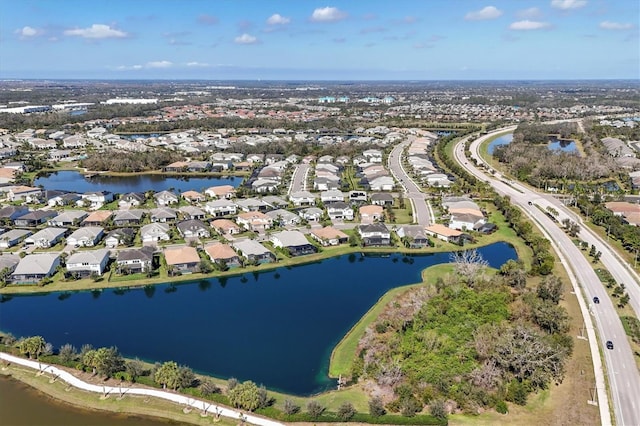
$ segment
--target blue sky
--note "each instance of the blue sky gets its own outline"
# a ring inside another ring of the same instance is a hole
[[[640,78],[639,2],[635,0],[356,0],[349,1],[281,0],[39,0],[0,0],[0,78],[191,79],[289,79],[352,80],[595,79]]]

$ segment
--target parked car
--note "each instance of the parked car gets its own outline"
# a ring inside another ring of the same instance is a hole
[[[595,296],[597,297],[593,297],[593,300],[594,304],[599,304],[600,302],[599,297]]]
[[[611,341],[607,341],[606,344],[607,349],[612,350],[614,347],[613,342]]]

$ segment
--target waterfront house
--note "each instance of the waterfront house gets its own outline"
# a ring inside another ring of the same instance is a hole
[[[241,226],[247,230],[261,233],[272,227],[272,219],[268,216],[260,212],[257,211],[253,212],[247,212],[239,214],[236,218],[236,222]]]
[[[143,205],[146,201],[145,193],[138,192],[129,192],[131,193],[123,194],[120,198],[118,204],[120,209],[136,207]]]
[[[216,243],[207,246],[206,245],[204,249],[207,254],[212,261],[216,263],[221,265],[225,265],[229,268],[233,268],[241,266],[241,262],[240,258],[230,245],[222,243]]]
[[[14,271],[21,259],[19,255],[11,253],[0,253],[0,271],[7,271],[10,275]],[[10,276],[6,278],[10,281]]]
[[[173,204],[177,204],[179,201],[178,196],[171,192],[165,190],[154,194],[154,198],[158,206],[167,206]]]
[[[71,254],[66,261],[66,269],[68,272],[76,274],[81,277],[86,277],[93,274],[102,275],[104,272],[109,259],[110,251],[107,249],[99,249],[93,250],[81,251]]]
[[[114,248],[120,245],[124,245],[128,246],[133,245],[134,240],[136,232],[135,228],[120,228],[112,230],[108,233],[104,240],[106,247]]]
[[[151,222],[161,222],[159,223],[174,222],[177,218],[177,212],[173,208],[167,207],[158,207],[150,211],[150,218]]]
[[[182,215],[184,219],[196,219],[203,220],[206,216],[205,211],[198,207],[194,206],[181,206],[178,210]]]
[[[288,230],[270,234],[269,240],[273,243],[274,247],[285,249],[292,256],[297,256],[315,253],[317,252],[316,247],[308,241],[304,234],[296,230]]]
[[[196,249],[189,246],[181,246],[183,247],[171,248],[166,248],[164,251],[165,260],[168,268],[172,268],[173,270],[182,274],[188,274],[198,271],[201,260]]]
[[[19,217],[14,220],[14,226],[34,227],[44,223],[48,220],[56,216],[57,216],[57,212],[53,210],[36,210],[27,213]]]
[[[78,247],[84,246],[88,247],[96,245],[102,237],[104,232],[104,228],[97,226],[86,226],[78,229],[68,236],[66,240],[66,244],[71,246]]]
[[[112,215],[112,211],[103,210],[99,210],[93,212],[82,221],[82,226],[101,226],[103,227],[107,225],[110,220]]]
[[[405,240],[409,248],[420,248],[429,246],[429,240],[425,231],[424,227],[420,225],[403,225],[399,226],[396,232],[399,237]]]
[[[275,255],[260,243],[254,240],[248,239],[236,241],[231,245],[241,256],[250,262],[254,262],[258,264],[265,263],[269,263],[275,261]]]
[[[205,203],[204,209],[205,211],[215,217],[219,217],[229,215],[235,215],[237,212],[237,208],[236,204],[231,201],[227,199],[220,199]]]
[[[219,233],[222,235],[233,235],[238,234],[242,232],[242,228],[232,221],[228,219],[216,219],[211,222],[211,226]]]
[[[441,224],[434,224],[424,228],[427,234],[431,235],[443,241],[450,242],[456,242],[461,237],[463,233],[461,231],[450,228]]]
[[[449,228],[455,229],[461,231],[472,230],[480,226],[486,222],[483,214],[480,211],[472,209],[460,209],[450,210]]]
[[[64,210],[63,212],[47,221],[48,225],[52,226],[61,227],[77,226],[88,216],[87,212],[80,210]]]
[[[41,198],[49,207],[52,207],[78,205],[78,201],[81,200],[81,195],[77,193],[65,191],[45,190]]]
[[[13,229],[1,234],[0,235],[0,249],[6,249],[15,246],[27,237],[33,233],[29,230],[19,229]]]
[[[165,223],[153,222],[155,223],[148,224],[141,227],[140,231],[141,239],[143,243],[154,243],[160,241],[169,241],[171,238],[169,225]]]
[[[190,219],[178,223],[176,226],[181,236],[186,239],[189,238],[210,238],[210,233],[209,229],[205,223],[197,219]]]
[[[364,246],[391,246],[391,234],[385,224],[381,223],[373,223],[371,224],[365,224],[357,226],[357,230]]]
[[[106,191],[92,191],[81,194],[81,199],[77,202],[86,205],[88,204],[90,208],[95,209],[102,207],[104,204],[114,201],[114,196],[112,192]]]
[[[67,228],[47,227],[24,239],[25,246],[34,246],[37,248],[48,248],[53,246],[64,239],[64,236],[67,231]]]
[[[311,230],[310,235],[321,244],[324,246],[333,246],[345,243],[348,241],[348,235],[341,231],[332,227],[323,227],[325,228],[315,229]]]
[[[370,205],[364,205],[359,208],[359,212],[362,224],[368,224],[382,220],[384,213],[382,206]]]
[[[34,284],[39,282],[45,278],[53,275],[60,264],[60,256],[56,253],[38,253],[36,254],[30,254],[22,258],[11,275],[11,281],[16,284]]]
[[[119,250],[117,255],[116,262],[117,269],[119,273],[140,273],[150,269],[153,267],[154,248],[147,246],[146,247],[123,250]]]
[[[146,211],[138,209],[130,209],[128,210],[119,210],[114,213],[113,220],[114,225],[118,226],[135,225],[140,225],[146,212]]]
[[[344,202],[334,202],[326,205],[327,214],[331,220],[354,220],[354,212],[350,205]]]

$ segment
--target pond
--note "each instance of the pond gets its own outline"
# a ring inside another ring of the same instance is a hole
[[[336,382],[327,377],[330,353],[344,335],[386,291],[399,286],[419,282],[423,268],[450,261],[450,253],[406,257],[398,254],[377,257],[352,254],[329,259],[316,263],[221,279],[208,279],[180,285],[165,284],[141,289],[49,294],[33,296],[5,297],[0,309],[0,322],[2,330],[18,336],[42,335],[57,348],[68,342],[78,347],[88,342],[95,347],[115,345],[125,356],[160,362],[172,360],[201,372],[224,378],[235,377],[241,380],[252,380],[271,389],[302,395],[314,394],[334,387]],[[508,260],[517,258],[513,247],[505,243],[496,243],[478,250],[492,267],[498,267]]]
[[[83,409],[57,401],[29,386],[12,378],[0,375],[0,411],[2,415],[2,424],[16,426],[44,425],[51,426],[109,426],[113,425],[128,426],[144,426],[179,425],[175,422],[167,420],[130,415]]]
[[[487,147],[487,151],[489,155],[493,155],[493,153],[496,147],[509,144],[512,141],[513,137],[513,133],[509,133],[504,135],[503,135],[491,141]]]
[[[552,139],[548,144],[548,149],[555,151],[565,152],[569,153],[573,153],[577,152],[577,148],[576,144],[574,140],[560,139]]]
[[[93,191],[107,191],[122,194],[132,192],[145,192],[151,190],[158,192],[171,189],[180,192],[191,190],[202,191],[212,186],[225,185],[239,186],[242,181],[242,177],[181,177],[151,174],[140,174],[128,176],[103,176],[99,175],[88,178],[76,171],[58,171],[40,177],[35,180],[34,184],[48,190],[66,190],[81,193]]]

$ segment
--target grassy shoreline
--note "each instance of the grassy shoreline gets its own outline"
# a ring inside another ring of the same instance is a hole
[[[64,281],[55,276],[54,282],[45,286],[31,285],[10,285],[0,289],[0,295],[44,294],[58,292],[93,291],[107,289],[117,289],[138,288],[153,285],[194,282],[205,279],[234,277],[256,272],[268,272],[284,267],[299,266],[323,261],[337,256],[362,253],[373,254],[394,254],[417,255],[456,251],[462,247],[449,243],[438,241],[436,247],[420,249],[409,249],[402,247],[377,247],[369,248],[342,246],[323,248],[321,252],[299,257],[281,259],[277,262],[255,266],[231,269],[223,272],[217,271],[207,274],[196,273],[192,274],[170,277],[162,275],[151,278],[145,278],[128,281],[109,281],[105,275],[105,279],[98,281],[87,278],[74,281]],[[470,249],[483,247],[499,242],[504,242],[512,245],[520,257],[528,257],[528,254],[516,238],[511,238],[508,231],[513,231],[509,229],[504,232],[482,237],[479,243],[465,245],[463,249]]]

